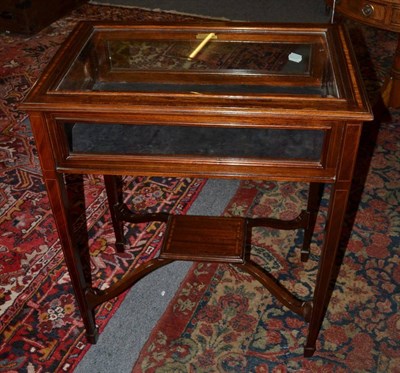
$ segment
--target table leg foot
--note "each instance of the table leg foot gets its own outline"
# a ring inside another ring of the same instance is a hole
[[[301,261],[303,262],[307,262],[309,258],[310,253],[309,250],[309,248],[307,251],[303,251],[302,249],[301,254]]]
[[[313,346],[305,346],[304,349],[304,357],[308,358],[313,356],[313,353],[314,355],[316,349],[315,345]]]
[[[115,245],[116,251],[119,253],[123,253],[125,249],[125,246],[123,242],[116,242]]]
[[[98,340],[99,336],[99,331],[97,326],[96,326],[93,332],[89,333],[90,332],[86,332],[86,338],[88,343],[92,344],[96,344]]]

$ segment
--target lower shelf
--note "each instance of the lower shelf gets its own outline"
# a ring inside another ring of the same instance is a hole
[[[170,216],[168,220],[166,238],[160,253],[160,259],[200,261],[231,263],[244,263],[244,257],[246,241],[246,219],[237,217],[222,217],[190,216]]]
[[[144,263],[127,274],[119,281],[107,289],[103,290],[92,288],[87,291],[86,297],[91,309],[104,302],[111,299],[125,291],[142,278],[153,271],[176,260],[228,263],[234,265],[250,274],[263,285],[287,307],[310,322],[312,303],[301,300],[287,290],[274,276],[252,261],[247,252],[248,247],[251,243],[251,229],[258,226],[282,229],[290,229],[307,228],[309,219],[309,213],[303,212],[295,219],[288,221],[269,218],[257,218],[253,219],[236,217],[185,216],[162,214],[135,215],[123,206],[116,209],[118,219],[134,222],[159,221],[167,224],[166,235],[159,256]]]

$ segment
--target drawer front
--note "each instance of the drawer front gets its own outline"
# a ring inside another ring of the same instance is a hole
[[[400,5],[399,3],[399,7],[394,7],[393,10],[392,14],[391,23],[395,26],[393,27],[397,27],[397,31],[400,32]]]
[[[384,1],[374,0],[337,0],[337,11],[348,17],[369,25],[393,31],[400,31],[400,4],[398,5],[388,0]]]
[[[385,19],[386,13],[386,5],[372,1],[359,0],[345,1],[338,1],[337,10],[346,15],[367,23],[381,22]]]

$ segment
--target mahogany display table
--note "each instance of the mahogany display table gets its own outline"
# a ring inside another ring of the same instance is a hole
[[[314,354],[317,337],[327,308],[342,226],[348,199],[363,121],[371,120],[372,116],[346,32],[340,25],[269,25],[245,23],[159,24],[140,25],[87,23],[78,25],[33,88],[23,106],[29,113],[43,174],[65,257],[90,343],[95,343],[97,336],[94,310],[96,306],[120,294],[148,273],[175,260],[212,261],[230,263],[250,273],[286,306],[309,322],[309,331],[305,348],[305,356]],[[166,214],[137,214],[122,202],[121,178],[117,175],[152,175],[182,177],[205,177],[309,182],[310,188],[307,208],[295,219],[287,221],[265,217],[257,218],[189,216],[174,216]],[[72,227],[72,201],[68,191],[65,174],[104,174],[118,251],[124,251],[123,224],[156,221],[166,224],[164,242],[158,257],[139,267],[106,290],[94,289],[91,283],[90,266]],[[305,229],[301,259],[306,262],[319,206],[319,188],[324,183],[332,184],[325,234],[313,298],[308,300],[299,299],[250,258],[252,228],[262,226],[280,229]]]

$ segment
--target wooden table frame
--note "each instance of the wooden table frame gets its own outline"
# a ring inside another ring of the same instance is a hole
[[[49,92],[78,51],[81,40],[88,37],[95,28],[149,27],[149,26],[107,25],[96,23],[81,23],[60,50],[31,92],[24,105],[29,114],[46,186],[64,254],[86,330],[88,341],[95,344],[98,336],[94,311],[98,305],[120,294],[150,272],[175,260],[204,260],[231,263],[250,273],[265,286],[285,305],[309,322],[309,331],[304,352],[305,356],[312,356],[330,297],[341,231],[348,200],[363,122],[372,119],[371,113],[345,30],[341,26],[324,25],[292,26],[288,25],[274,26],[247,24],[215,23],[211,25],[179,25],[183,30],[196,27],[200,30],[211,27],[218,32],[232,30],[264,32],[267,28],[277,33],[292,29],[300,31],[327,33],[332,61],[343,97],[338,99],[296,98],[281,95],[243,100],[205,96],[187,97],[181,95],[171,104],[171,95],[157,94],[139,97],[133,93],[120,95],[105,92],[93,96],[89,93],[69,94]],[[72,154],[68,151],[60,124],[66,121],[85,121],[93,123],[108,123],[141,124],[156,123],[161,125],[219,127],[310,129],[322,130],[326,134],[320,161],[247,159],[208,157],[176,157],[172,156]],[[185,177],[253,179],[257,180],[298,181],[311,183],[307,208],[293,221],[281,221],[274,219],[211,218],[224,227],[215,234],[228,244],[226,248],[215,248],[216,240],[211,237],[199,251],[194,243],[182,251],[181,244],[188,236],[186,229],[192,229],[191,234],[206,235],[212,231],[213,221],[203,217],[176,217],[163,214],[135,215],[122,202],[121,179],[119,175],[150,175]],[[167,224],[167,234],[159,257],[146,263],[106,290],[92,289],[87,243],[81,246],[72,226],[74,201],[70,196],[67,180],[69,174],[87,174],[103,174],[116,236],[117,250],[124,251],[122,221],[137,222],[157,220]],[[301,257],[303,261],[307,260],[312,235],[319,206],[320,187],[324,182],[332,185],[324,239],[313,299],[305,303],[291,294],[270,275],[251,261],[248,254],[249,238],[253,226],[267,226],[282,229],[305,229],[305,234]],[[177,25],[150,26],[150,28],[173,28]]]

